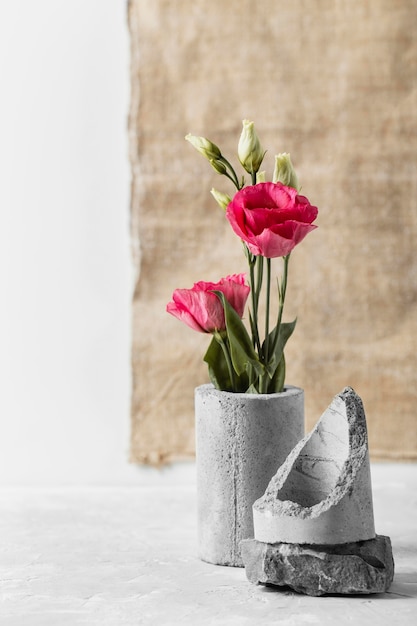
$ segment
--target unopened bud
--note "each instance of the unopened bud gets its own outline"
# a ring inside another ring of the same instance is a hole
[[[298,191],[299,189],[299,184],[297,176],[291,161],[290,154],[288,153],[281,153],[275,156],[275,167],[273,177],[273,182],[275,183],[279,182],[287,186],[292,187]]]
[[[210,193],[211,193],[217,202],[220,207],[225,211],[227,207],[231,201],[231,199],[228,195],[213,188],[212,188]]]
[[[259,169],[265,153],[262,148],[258,137],[254,128],[254,123],[248,120],[242,120],[243,127],[238,146],[238,156],[241,163],[245,170],[249,173],[256,173]]]
[[[226,167],[222,161],[214,159],[209,159],[210,163],[214,170],[218,173],[222,175],[226,174]]]
[[[200,153],[210,161],[220,159],[222,156],[220,150],[216,145],[206,138],[202,137],[195,136],[191,134],[187,134],[185,137],[186,140],[190,142],[193,147],[197,149]]]
[[[256,183],[266,182],[266,172],[264,171],[258,171],[256,175]]]

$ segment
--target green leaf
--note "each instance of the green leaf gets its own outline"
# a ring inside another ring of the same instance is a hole
[[[239,376],[248,371],[248,364],[252,365],[254,369],[259,376],[265,372],[264,367],[260,362],[257,354],[254,349],[249,335],[239,315],[227,300],[222,292],[218,291],[213,291],[221,301],[223,305],[225,316],[227,337],[229,341],[230,351],[233,367]]]
[[[268,386],[269,393],[277,393],[283,391],[285,381],[286,369],[285,357],[282,353],[282,357]]]
[[[267,365],[267,370],[268,374],[272,379],[281,361],[286,343],[292,334],[295,328],[297,319],[292,322],[286,323],[280,323],[279,330],[277,326],[271,331],[269,338],[269,345],[272,346],[272,352]],[[284,377],[285,375],[285,368],[284,370]]]
[[[212,340],[204,357],[204,361],[208,364],[208,368],[210,379],[213,384],[217,389],[225,391],[233,391],[226,360],[221,347],[217,340],[213,336]]]
[[[213,338],[205,355],[204,360],[208,365],[209,376],[211,381],[216,388],[223,391],[238,392],[244,392],[247,390],[249,383],[249,379],[247,374],[245,371],[241,376],[235,375],[235,385],[232,384],[227,364],[222,347],[213,335]]]

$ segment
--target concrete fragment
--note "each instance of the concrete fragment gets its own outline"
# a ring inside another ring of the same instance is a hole
[[[351,388],[347,387],[335,397],[313,430],[297,444],[270,482],[263,496],[255,502],[253,507],[254,523],[254,535],[257,540],[268,543],[325,544],[340,544],[367,540],[375,537],[366,419],[361,399]]]
[[[253,583],[266,585],[287,586],[298,592],[313,596],[319,596],[327,594],[366,594],[383,593],[388,589],[393,579],[394,571],[391,543],[389,537],[377,535],[373,540],[338,545],[305,545],[278,543],[274,544],[264,543],[253,539],[243,540],[241,548],[248,580]]]

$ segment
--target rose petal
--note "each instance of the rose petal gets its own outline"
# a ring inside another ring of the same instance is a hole
[[[212,333],[217,330],[221,331],[225,329],[225,322],[223,306],[221,301],[213,291],[220,291],[224,293],[226,298],[242,318],[243,312],[250,289],[245,283],[245,274],[237,274],[223,278],[217,283],[201,281],[194,284],[192,289],[176,289],[173,294],[173,301],[167,305],[166,310],[195,330],[201,332]]]
[[[226,210],[226,216],[235,232],[247,244],[250,251],[254,254],[272,258],[278,256],[286,256],[314,227],[310,225],[317,217],[318,209],[310,204],[306,196],[299,196],[296,190],[279,183],[260,183],[256,185],[246,187],[236,193]]]

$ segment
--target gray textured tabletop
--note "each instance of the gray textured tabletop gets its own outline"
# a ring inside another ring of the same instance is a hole
[[[287,590],[277,590],[249,584],[242,569],[214,566],[200,561],[196,556],[196,495],[194,483],[194,465],[189,464],[189,479],[182,484],[165,484],[163,480],[148,486],[109,488],[104,487],[45,489],[1,488],[0,493],[0,624],[6,626],[69,626],[76,625],[101,626],[172,625],[240,625],[278,624],[282,626],[363,624],[404,626],[417,624],[417,464],[372,464],[372,476],[376,532],[391,536],[396,567],[394,581],[388,593],[374,596],[341,597],[337,596],[317,598],[300,595]]]

